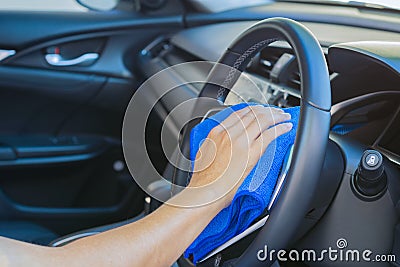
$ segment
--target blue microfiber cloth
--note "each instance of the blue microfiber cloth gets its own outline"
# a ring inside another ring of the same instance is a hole
[[[255,219],[262,214],[269,203],[274,189],[286,154],[291,145],[294,143],[299,115],[300,111],[299,107],[282,109],[286,112],[291,114],[291,120],[293,127],[291,131],[279,137],[269,144],[265,152],[256,165],[239,188],[230,206],[222,210],[209,224],[185,252],[185,257],[193,256],[193,262],[196,263],[213,250],[235,236],[247,229]],[[256,105],[253,103],[241,103],[225,109],[213,116],[205,120],[192,129],[190,139],[190,157],[193,163],[199,148],[204,140],[212,129],[225,119],[233,112],[241,109],[250,105]]]

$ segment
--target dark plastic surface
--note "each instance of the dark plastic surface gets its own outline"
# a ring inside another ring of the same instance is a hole
[[[142,14],[127,12],[33,12],[1,11],[0,14],[1,19],[0,24],[0,47],[4,49],[13,49],[20,50],[37,43],[47,41],[51,39],[90,32],[107,31],[112,31],[126,29],[158,27],[161,25],[168,25],[179,28],[182,24],[182,19],[180,16],[164,17],[148,17]],[[27,30],[27,27],[40,30]]]
[[[386,12],[360,12],[360,10],[365,11],[361,9],[353,7],[335,6],[319,4],[274,2],[276,3],[246,7],[248,8],[235,9],[223,12],[211,14],[191,14],[186,16],[185,20],[190,27],[215,23],[219,22],[223,22],[251,20],[260,20],[275,17],[284,17],[299,21],[316,22],[320,22],[329,24],[344,25],[383,30],[385,31],[400,32],[398,25],[399,21],[398,15],[388,16]]]
[[[388,255],[391,251],[394,238],[394,232],[399,216],[397,209],[399,198],[398,187],[399,189],[399,173],[396,165],[384,159],[388,177],[388,189],[382,197],[374,201],[365,201],[357,197],[352,190],[350,181],[356,170],[365,148],[364,146],[347,138],[333,134],[332,136],[337,144],[340,148],[346,161],[346,172],[341,183],[338,191],[326,214],[322,217],[321,221],[297,244],[294,247],[298,249],[307,249],[312,248],[317,251],[321,251],[330,247],[337,249],[336,241],[341,238],[346,239],[347,243],[346,249],[357,249],[361,251],[368,249],[373,252],[372,257],[377,254],[383,254]],[[364,261],[351,261],[347,262],[339,261],[328,261],[327,258],[324,262],[308,262],[309,266],[370,266]],[[373,266],[389,266],[387,262],[381,263],[375,262]]]
[[[6,144],[14,150],[18,158],[50,157],[55,156],[63,156],[90,153],[98,149],[102,150],[102,146],[108,147],[107,146],[103,139],[94,137],[76,136],[68,136],[52,137],[43,135],[41,136],[35,136],[24,135],[16,137],[17,136],[0,137],[0,143]]]
[[[17,156],[15,152],[12,147],[11,147],[7,145],[1,144],[0,147],[0,161],[7,160],[15,160]]]
[[[344,158],[337,144],[331,140],[329,140],[326,153],[323,167],[321,173],[320,178],[307,214],[298,230],[298,231],[294,240],[297,240],[312,228],[318,222],[328,209],[337,191],[342,179],[344,172]]]
[[[334,71],[339,70],[341,72],[348,71],[352,71],[354,67],[361,67],[359,66],[354,66],[355,62],[341,55],[341,50],[345,50],[355,52],[353,55],[364,56],[365,58],[366,64],[371,65],[377,64],[386,68],[387,70],[392,72],[397,75],[400,75],[400,48],[398,43],[394,42],[374,41],[376,42],[369,41],[371,42],[354,42],[338,44],[333,46],[329,48],[329,55],[331,58],[335,58],[331,67]]]
[[[172,37],[171,42],[175,45],[193,54],[202,59],[206,60],[217,61],[236,36],[256,22],[256,20],[249,19],[244,21],[237,21],[207,25],[199,27],[195,27],[187,29],[178,33]],[[366,41],[371,40],[371,36],[378,40],[400,41],[400,34],[396,33],[379,31],[365,28],[358,28],[338,25],[326,24],[314,22],[305,22],[300,20],[306,27],[310,29],[320,42],[323,47],[328,47],[335,44],[359,41]],[[213,42],[204,42],[204,37],[213,40]],[[282,9],[281,13],[283,17],[284,11]]]
[[[0,222],[6,220],[34,221],[59,233],[64,234],[101,224],[105,224],[124,219],[128,215],[133,216],[143,210],[143,195],[125,168],[120,171],[116,171],[112,168],[115,161],[124,161],[121,152],[114,142],[107,143],[106,147],[99,147],[98,150],[72,155],[62,156],[44,156],[5,161],[1,161],[0,176]]]
[[[337,250],[336,241],[341,238],[347,239],[348,249],[359,249],[361,252],[366,249],[372,250],[374,254],[389,254],[392,248],[393,236],[393,232],[398,216],[388,192],[378,200],[370,202],[364,201],[355,196],[350,187],[350,182],[351,176],[346,174],[343,179],[342,183],[338,192],[327,213],[311,232],[301,243],[298,247],[306,249],[311,247],[317,251],[331,247]],[[312,266],[368,266],[364,261],[356,262],[334,262],[327,259],[323,262],[319,263],[308,263]],[[376,263],[372,266],[389,266],[389,263]]]
[[[337,104],[332,107],[332,111],[331,126],[335,125],[351,112],[358,109],[369,106],[374,106],[374,104],[384,101],[389,101],[385,103],[390,103],[395,106],[400,99],[400,91],[382,91],[380,92],[375,92],[348,99]],[[386,105],[389,106],[391,105]]]
[[[55,134],[58,129],[65,121],[68,116],[83,104],[93,97],[99,92],[106,81],[105,77],[57,71],[29,68],[21,68],[0,66],[0,119],[2,123],[0,134],[5,135],[13,135],[23,132],[24,134],[37,133]]]
[[[0,221],[0,236],[14,239],[26,242],[47,246],[50,241],[54,240],[58,236],[54,232],[39,225],[22,221]]]
[[[395,229],[394,236],[394,241],[392,251],[391,253],[395,255],[396,257],[395,266],[400,266],[400,224],[397,224]]]

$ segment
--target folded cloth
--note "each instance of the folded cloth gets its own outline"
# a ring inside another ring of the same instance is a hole
[[[196,263],[213,250],[235,236],[247,229],[255,219],[262,214],[269,203],[274,189],[286,154],[291,145],[294,143],[299,115],[300,111],[299,107],[282,109],[286,112],[291,114],[291,120],[293,127],[291,131],[279,137],[269,144],[266,150],[254,168],[245,179],[235,195],[231,205],[222,210],[209,224],[184,253],[185,257],[193,256],[193,262]],[[192,129],[190,139],[190,157],[193,164],[198,150],[203,141],[211,130],[229,116],[233,112],[254,104],[252,103],[242,103],[225,109],[213,116],[206,119]]]

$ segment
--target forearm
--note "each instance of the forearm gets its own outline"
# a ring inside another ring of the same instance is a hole
[[[148,216],[136,222],[113,230],[72,243],[66,247],[71,255],[79,255],[79,258],[75,256],[76,267],[83,262],[89,262],[97,266],[170,266],[184,251],[194,240],[221,209],[221,203],[216,202],[206,206],[194,208],[180,208],[167,205],[164,205]]]
[[[42,267],[49,266],[162,266],[170,266],[194,240],[221,209],[223,204],[215,202],[206,206],[193,208],[183,208],[166,205],[162,206],[153,213],[138,221],[97,235],[82,239],[60,248],[53,248],[34,245],[18,241],[0,237],[0,266],[38,266]],[[180,196],[190,197],[183,192]]]
[[[23,242],[2,237],[0,237],[0,266],[9,267],[15,267],[19,266],[23,267],[27,266],[34,267],[55,266],[59,266],[59,263],[62,263],[65,258],[66,254],[64,248],[53,248],[41,246]]]

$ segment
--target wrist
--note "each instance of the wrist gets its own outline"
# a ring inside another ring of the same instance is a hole
[[[196,209],[207,210],[210,214],[214,214],[214,216],[227,206],[225,197],[219,197],[216,191],[211,188],[207,186],[196,186],[196,187],[190,184],[186,188],[172,198],[165,203],[168,205],[186,209]]]
[[[238,188],[240,185],[243,178],[231,173],[227,172],[225,174],[217,179],[208,179],[202,174],[194,173],[188,185],[185,190],[192,188],[197,190],[202,199],[207,199],[211,201],[216,202],[221,206],[221,210],[226,207],[230,205]]]
[[[203,200],[204,205],[213,205],[218,207],[219,211],[227,207],[231,203],[232,197],[232,192],[231,188],[228,188],[224,185],[229,184],[225,182],[230,180],[223,176],[216,180],[211,181],[203,176],[203,174],[194,173],[188,185],[184,190],[188,195],[192,195],[195,190],[197,197]]]

